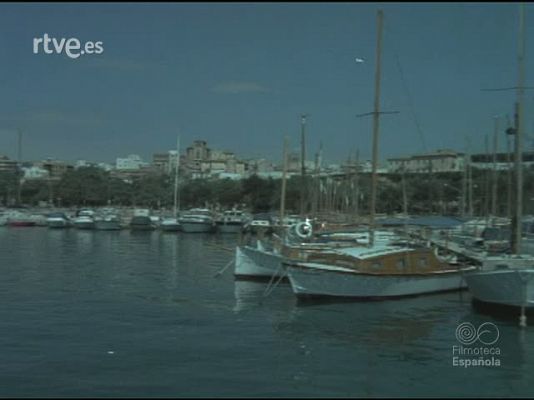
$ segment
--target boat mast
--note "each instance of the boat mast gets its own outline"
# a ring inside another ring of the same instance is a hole
[[[506,149],[507,153],[506,157],[507,169],[507,192],[506,213],[506,217],[511,220],[512,214],[511,208],[512,204],[512,172],[511,149],[511,140],[509,132],[510,127],[508,130],[507,128],[506,145]],[[507,126],[511,127],[511,123],[507,114]]]
[[[288,140],[287,136],[284,137],[283,158],[283,166],[282,185],[281,189],[280,210],[280,228],[283,229],[285,213],[286,188],[287,178],[287,154]]]
[[[355,193],[354,191],[355,203],[355,210],[354,210],[356,219],[357,218],[359,218],[359,195],[360,197],[359,188],[359,174],[358,176],[359,170],[359,149],[357,149],[356,152],[356,161],[354,179],[354,185]]]
[[[305,175],[306,175],[305,159],[306,155],[305,154],[305,132],[306,120],[307,114],[302,114],[301,117],[301,173],[300,208],[300,213],[302,218],[304,218],[306,212],[305,207],[306,209],[306,201],[305,196],[307,196]]]
[[[322,143],[321,141],[319,151],[315,155],[315,168],[313,182],[313,195],[311,215],[316,216],[319,208],[320,186],[319,187],[320,179],[320,168],[322,148]]]
[[[369,242],[371,248],[374,244],[375,215],[376,207],[377,171],[379,123],[380,103],[380,85],[381,63],[382,32],[383,18],[383,11],[378,9],[377,16],[377,38],[376,59],[375,82],[375,93],[373,117],[373,136],[372,159],[372,171],[370,205],[370,214],[369,225],[370,229]]]
[[[178,205],[178,177],[179,171],[180,149],[180,136],[178,136],[177,139],[177,152],[175,166],[175,171],[174,192],[174,213],[173,213],[175,218],[177,217]]]
[[[403,204],[403,211],[404,217],[408,217],[408,209],[407,192],[405,174],[405,166],[403,162],[401,173],[402,194]]]
[[[498,143],[499,121],[499,116],[495,116],[494,136],[493,141],[493,157],[492,180],[492,198],[491,213],[493,217],[496,218],[498,213],[497,206],[497,199],[498,195],[497,191],[498,187],[497,176],[497,159]]]
[[[18,150],[17,159],[18,157],[17,167],[18,171],[17,172],[17,184],[17,205],[21,205],[21,195],[22,179],[23,175],[22,164],[22,131],[21,129],[17,129],[18,137]]]
[[[466,154],[465,158],[466,166],[467,181],[468,207],[468,215],[471,219],[474,215],[473,196],[473,183],[472,174],[471,155],[470,151],[471,149],[471,145],[470,140],[468,136],[466,136]]]
[[[460,215],[463,219],[465,217],[466,213],[466,206],[467,200],[466,202],[467,192],[467,154],[465,153],[464,155],[462,169],[462,187],[461,196]]]
[[[490,214],[490,208],[489,210],[490,204],[489,205],[490,197],[490,181],[489,179],[490,175],[489,162],[490,158],[489,153],[488,136],[486,133],[485,138],[485,158],[484,181],[484,189],[485,193],[484,198],[484,206],[485,224],[487,228],[489,226]]]
[[[524,126],[523,117],[524,86],[525,76],[524,66],[525,44],[525,40],[524,33],[525,29],[524,16],[524,4],[520,4],[519,13],[519,37],[518,60],[518,75],[517,98],[517,129],[515,133],[515,158],[516,184],[515,192],[516,196],[515,209],[513,225],[512,252],[515,254],[519,254],[521,250],[522,216],[523,186],[522,155],[522,146],[523,130]]]

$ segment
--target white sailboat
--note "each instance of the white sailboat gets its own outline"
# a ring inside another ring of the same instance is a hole
[[[283,275],[282,262],[283,257],[277,249],[271,248],[267,248],[263,242],[258,239],[254,245],[249,244],[237,246],[235,252],[235,263],[234,276],[237,278],[248,278],[246,279],[280,277]]]
[[[345,297],[369,299],[399,297],[462,289],[466,287],[461,274],[474,268],[454,265],[441,258],[430,248],[418,245],[405,245],[393,246],[375,240],[375,219],[378,153],[378,141],[380,106],[380,70],[383,12],[379,9],[377,17],[378,24],[374,111],[373,138],[372,183],[371,188],[369,245],[326,249],[307,253],[305,262],[299,259],[286,259],[282,262],[286,267],[293,291],[298,296],[320,296]]]
[[[366,299],[382,299],[458,290],[466,287],[461,274],[475,267],[460,267],[442,260],[429,248],[417,248],[402,246],[391,246],[378,244],[370,248],[356,247],[325,251],[307,256],[310,262],[299,262],[289,261],[285,263],[288,267],[288,274],[294,293],[298,296],[319,296],[346,297]]]
[[[238,279],[243,278],[247,279],[252,278],[280,278],[283,276],[282,263],[282,256],[279,250],[275,248],[267,248],[263,243],[263,229],[259,229],[260,237],[253,243],[247,243],[246,239],[236,247],[235,253],[234,276]],[[285,205],[285,197],[287,173],[287,153],[288,139],[284,137],[283,156],[283,172],[280,205],[280,222],[284,221]],[[248,229],[250,224],[246,224],[245,227],[248,232],[252,233],[254,229]]]
[[[284,162],[278,228],[283,231],[284,239],[275,232],[272,236],[272,240],[267,240],[262,237],[252,241],[245,241],[236,247],[234,276],[239,279],[265,279],[282,278],[288,275],[283,266],[284,259],[306,261],[309,254],[318,251],[346,247],[363,246],[367,245],[370,239],[369,232],[358,231],[350,232],[323,231],[314,233],[312,224],[308,221],[301,221],[297,219],[285,217],[285,195],[287,171],[287,138],[285,138],[283,158]],[[388,231],[374,232],[374,239],[384,243],[390,243],[400,238],[392,232]],[[287,226],[280,221],[291,221]]]
[[[242,244],[236,247],[234,275],[239,278],[263,278],[282,277],[287,274],[283,266],[284,262],[298,261],[303,262],[307,261],[309,257],[317,252],[345,248],[358,248],[367,247],[369,238],[368,232],[313,232],[313,228],[309,221],[302,221],[290,226],[285,233],[285,238],[280,237],[276,234],[272,234],[272,240],[256,239],[253,243]],[[401,238],[391,231],[377,231],[375,240],[382,245],[388,245],[396,242]]]
[[[519,51],[518,55],[519,73],[517,91],[517,125],[515,131],[515,169],[516,173],[515,190],[516,196],[514,222],[512,232],[512,254],[495,257],[487,257],[477,271],[467,274],[465,278],[473,298],[478,301],[491,304],[520,307],[521,311],[520,324],[525,327],[526,323],[525,310],[534,308],[534,256],[520,254],[522,235],[521,229],[522,213],[523,179],[522,174],[522,140],[524,133],[523,111],[524,83],[525,79],[524,66],[525,41],[524,36],[524,5],[521,3],[519,11]]]

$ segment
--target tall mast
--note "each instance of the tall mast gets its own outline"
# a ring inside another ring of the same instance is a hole
[[[284,139],[283,156],[283,168],[282,185],[281,189],[280,210],[280,227],[282,228],[285,215],[286,186],[287,176],[287,154],[288,140],[287,135]]]
[[[497,178],[497,157],[498,143],[499,121],[499,116],[495,116],[494,136],[493,141],[493,157],[492,180],[492,196],[491,213],[493,217],[497,217],[497,199],[498,195],[497,191],[498,187]]]
[[[357,149],[356,152],[356,163],[354,180],[355,190],[355,195],[354,193],[355,199],[355,216],[359,218],[359,195],[360,197],[359,188],[359,174],[358,176],[359,170],[359,149]]]
[[[19,129],[17,130],[18,134],[18,163],[21,164],[22,162],[22,131]]]
[[[467,154],[464,154],[462,169],[462,181],[461,198],[460,211],[460,215],[462,218],[465,217],[466,213],[466,208],[467,186]]]
[[[306,172],[305,165],[305,131],[306,119],[307,115],[303,114],[301,117],[301,181],[300,204],[300,211],[301,217],[304,217],[305,212],[306,196],[306,185],[305,176]]]
[[[180,136],[178,136],[177,139],[177,152],[175,166],[175,171],[174,192],[174,217],[177,217],[178,203],[178,176],[179,172],[180,150]]]
[[[17,156],[18,160],[17,164],[18,164],[18,173],[17,198],[17,204],[20,205],[21,203],[21,198],[22,174],[22,131],[19,129],[17,130],[18,134],[18,154]]]
[[[510,135],[507,134],[506,141],[506,146],[507,154],[506,158],[507,168],[507,193],[506,212],[507,219],[511,219],[512,215],[511,207],[512,203],[512,173],[511,150],[511,143]],[[510,124],[508,121],[508,127]]]
[[[484,181],[484,209],[485,221],[487,227],[489,223],[490,205],[490,175],[489,162],[490,158],[489,151],[488,136],[486,133],[485,138],[485,158]]]
[[[321,141],[319,150],[315,156],[315,167],[313,183],[313,189],[312,212],[312,216],[316,216],[319,208],[320,186],[320,169],[322,154],[322,143]]]
[[[405,167],[404,162],[402,166],[401,176],[402,182],[401,180],[402,186],[402,191],[403,207],[403,211],[404,217],[407,217],[408,213],[408,209],[407,192],[405,174]]]
[[[471,156],[470,149],[471,147],[469,137],[466,136],[466,155],[465,159],[466,165],[467,181],[468,203],[468,215],[471,219],[474,215],[473,198],[473,184],[472,173]]]
[[[370,208],[370,218],[369,223],[370,229],[369,244],[372,248],[374,244],[375,214],[376,210],[377,169],[378,155],[379,118],[380,108],[380,95],[381,61],[382,36],[383,14],[383,10],[378,10],[377,15],[377,38],[376,59],[375,82],[375,93],[373,117],[373,136],[372,159],[372,174],[371,185]]]
[[[522,215],[523,187],[522,154],[522,144],[524,124],[523,119],[524,86],[525,76],[524,65],[525,43],[524,33],[525,29],[524,16],[524,4],[520,4],[519,13],[519,37],[518,60],[518,75],[517,98],[517,129],[515,133],[515,158],[516,184],[515,192],[516,194],[516,200],[514,217],[515,221],[513,230],[512,251],[515,254],[519,254],[521,250],[521,241],[522,225],[521,221]]]

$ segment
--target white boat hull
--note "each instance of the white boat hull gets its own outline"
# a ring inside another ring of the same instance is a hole
[[[95,222],[93,221],[86,221],[80,222],[76,221],[75,220],[74,225],[77,229],[95,229]]]
[[[220,233],[238,233],[242,231],[243,225],[242,223],[217,223],[217,228]]]
[[[212,232],[213,230],[213,225],[212,223],[202,222],[180,222],[181,228],[183,232],[188,233],[205,233]]]
[[[70,226],[70,224],[67,220],[61,219],[47,219],[46,223],[49,228],[66,228]]]
[[[176,218],[166,218],[160,223],[159,227],[162,231],[175,232],[179,231],[181,230],[181,226],[179,222],[178,222]]]
[[[274,276],[277,277],[283,275],[282,260],[282,256],[274,253],[246,246],[238,246],[236,249],[235,266],[234,275],[237,277],[260,278],[270,278]]]
[[[181,225],[177,223],[175,224],[160,224],[160,226],[159,226],[162,231],[172,232],[176,232],[181,230]]]
[[[119,230],[123,229],[119,221],[108,221],[103,220],[99,221],[95,221],[95,229],[100,230]]]
[[[406,276],[362,274],[343,268],[332,269],[327,265],[306,263],[301,265],[287,265],[288,276],[294,293],[298,296],[321,296],[374,299],[401,297],[463,289],[467,287],[460,272],[437,273],[430,275],[404,275]]]
[[[522,269],[511,269],[500,269],[488,271],[477,271],[465,275],[465,279],[472,295],[476,300],[488,303],[492,303],[511,306],[534,308],[534,268]]]

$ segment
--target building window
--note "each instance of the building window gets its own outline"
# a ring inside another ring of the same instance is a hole
[[[418,266],[421,268],[426,268],[428,265],[428,261],[426,257],[422,257],[419,259]]]
[[[405,259],[403,258],[397,260],[396,265],[397,269],[401,270],[405,269],[406,265]]]

